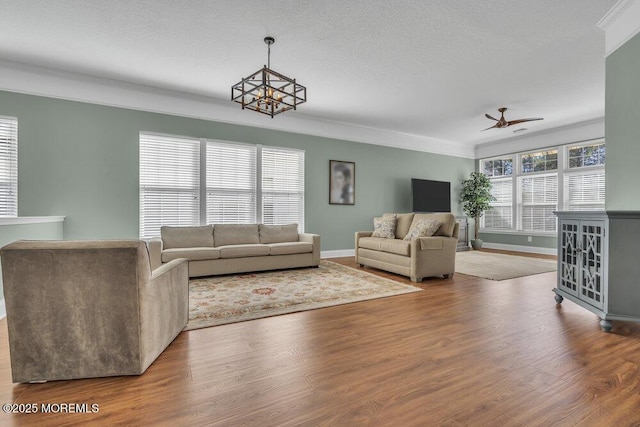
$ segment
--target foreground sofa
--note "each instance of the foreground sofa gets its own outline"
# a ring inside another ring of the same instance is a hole
[[[185,258],[189,260],[189,277],[195,277],[302,267],[318,267],[320,259],[320,235],[299,233],[297,224],[281,225],[249,224],[216,224],[203,226],[161,227],[161,237],[150,239],[149,246],[152,266],[158,266],[178,258]]]
[[[412,213],[386,214],[381,218],[376,218],[387,230],[381,230],[381,234],[387,233],[386,237],[375,237],[374,231],[361,231],[355,233],[355,251],[356,263],[361,266],[368,266],[410,277],[413,282],[420,282],[425,277],[440,276],[451,277],[455,270],[455,259],[459,228],[459,224],[455,220],[454,215],[449,213],[432,213],[428,214]],[[419,237],[417,231],[423,225],[434,225],[433,234],[426,237]],[[390,228],[394,221],[385,221],[395,216],[395,223],[392,230]],[[407,237],[411,231],[417,236]]]
[[[183,329],[188,321],[188,266],[186,260],[175,260],[152,271],[145,242],[136,240],[113,240],[109,241],[18,241],[3,247],[0,252],[7,317],[12,376],[14,382],[37,382],[41,381],[142,374]]]

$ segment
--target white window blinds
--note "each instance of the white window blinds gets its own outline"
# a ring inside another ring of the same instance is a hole
[[[262,147],[262,222],[269,225],[297,223],[300,232],[304,232],[304,152],[301,151],[268,147]]]
[[[599,170],[585,171],[565,174],[564,187],[564,204],[566,209],[571,211],[588,210],[604,210],[605,206],[605,174],[603,169]]]
[[[483,218],[483,223],[485,228],[500,230],[509,230],[512,228],[513,220],[512,206],[513,202],[512,190],[513,186],[512,182],[514,178],[509,177],[505,178],[491,178],[492,188],[491,193],[497,200],[491,202],[491,209],[485,212]]]
[[[552,232],[556,230],[556,218],[552,211],[557,210],[558,196],[558,177],[556,173],[549,174],[519,177],[519,198],[521,210],[521,229],[525,231]]]
[[[18,122],[16,118],[4,117],[0,117],[0,217],[17,217],[17,205],[18,167],[17,158],[18,154],[17,145]]]
[[[140,238],[148,238],[160,235],[160,226],[165,225],[176,226],[199,225],[200,219],[200,141],[191,139],[144,134],[140,134]]]
[[[146,239],[160,235],[160,226],[165,225],[178,226],[231,223],[244,224],[262,223],[275,225],[297,223],[300,232],[304,232],[304,151],[239,143],[140,133],[140,237]]]
[[[206,199],[206,211],[207,215],[206,222],[210,224],[227,223],[256,223],[256,201],[257,197],[256,176],[257,167],[256,163],[257,151],[256,146],[250,145],[215,142],[207,142],[206,155],[206,186],[207,190]]]

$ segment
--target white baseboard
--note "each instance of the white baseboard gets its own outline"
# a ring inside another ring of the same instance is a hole
[[[343,250],[321,251],[321,258],[333,258],[344,257],[355,256],[355,250],[353,249],[347,249]]]
[[[6,313],[5,302],[4,298],[2,299],[0,299],[0,319],[2,319],[6,317]]]
[[[538,254],[553,255],[557,255],[557,248],[550,248],[527,246],[514,245],[506,244],[502,244],[483,242],[483,248],[492,249],[530,253]]]

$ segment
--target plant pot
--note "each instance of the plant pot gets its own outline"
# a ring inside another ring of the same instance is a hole
[[[472,239],[470,242],[473,249],[476,250],[482,248],[483,241],[480,239]]]

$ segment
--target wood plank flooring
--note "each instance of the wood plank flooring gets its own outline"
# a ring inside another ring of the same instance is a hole
[[[611,333],[601,332],[596,316],[568,301],[557,307],[554,301],[555,272],[498,282],[457,274],[451,279],[425,279],[420,285],[425,291],[409,294],[181,333],[143,376],[51,382],[43,384],[11,384],[6,318],[0,322],[0,403],[98,403],[99,413],[0,414],[0,425],[28,426],[61,425],[280,426],[391,426],[465,425],[476,426],[640,426],[640,324],[615,322]],[[366,268],[370,272],[410,284],[406,278]],[[354,267],[353,257],[333,260]]]

